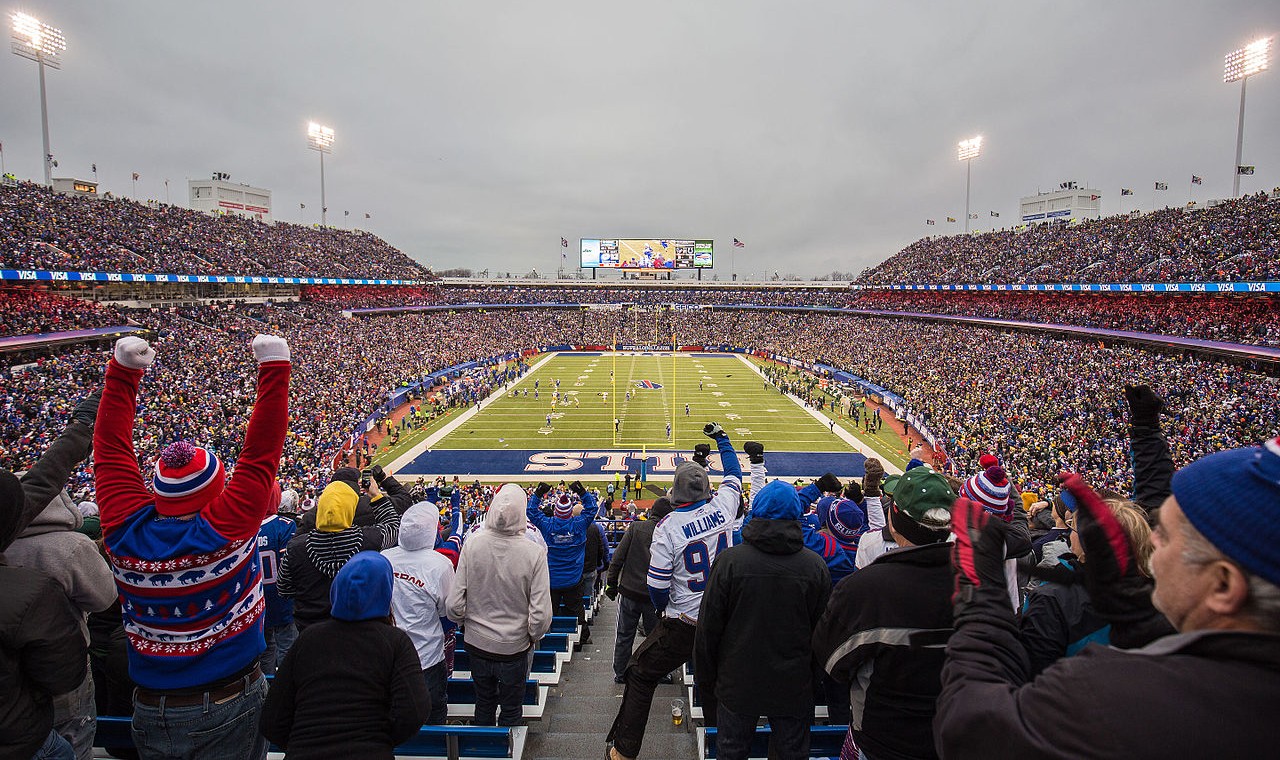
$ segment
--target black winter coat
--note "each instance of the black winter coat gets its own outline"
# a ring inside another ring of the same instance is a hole
[[[302,632],[281,665],[265,701],[261,719],[262,734],[287,751],[287,758],[393,758],[393,748],[415,735],[429,715],[431,702],[415,648],[405,632],[381,620],[358,621],[326,620]]]
[[[647,582],[647,574],[650,561],[653,536],[658,520],[636,520],[629,525],[611,559],[607,575],[607,585],[617,587],[621,593],[634,601],[646,604],[651,603]]]
[[[853,710],[853,734],[859,746],[877,760],[905,760],[935,757],[932,723],[944,659],[943,645],[952,631],[953,610],[950,599],[953,587],[949,542],[916,547],[907,546],[885,554],[839,583],[814,634],[814,655],[836,681],[850,685]],[[868,681],[863,686],[858,675],[865,667]]]
[[[759,519],[750,522],[743,530],[744,544],[727,549],[716,558],[701,601],[694,648],[695,676],[709,725],[714,725],[715,708],[720,702],[739,715],[790,716],[811,720],[813,708],[813,655],[811,637],[832,590],[827,564],[815,553],[806,550],[799,521]]]

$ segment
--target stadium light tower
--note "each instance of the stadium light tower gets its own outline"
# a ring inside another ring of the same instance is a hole
[[[322,226],[326,226],[326,220],[327,208],[325,192],[324,159],[325,154],[331,153],[332,147],[335,137],[334,129],[311,121],[308,126],[308,143],[310,148],[317,151],[320,156],[321,204],[321,218]]]
[[[983,138],[979,135],[969,139],[961,140],[958,144],[958,160],[965,162],[967,167],[966,176],[965,234],[969,232],[970,212],[970,198],[971,168],[972,160],[980,156]]]
[[[1240,100],[1235,157],[1235,163],[1232,170],[1233,180],[1233,198],[1239,198],[1240,180],[1240,166],[1242,158],[1242,148],[1244,124],[1246,89],[1248,77],[1266,70],[1269,66],[1269,52],[1273,37],[1266,37],[1255,41],[1238,50],[1225,55],[1224,74],[1224,83],[1240,82]]]
[[[49,26],[26,13],[15,12],[11,14],[12,26],[12,53],[37,63],[39,79],[43,149],[44,180],[46,185],[51,185],[52,156],[50,146],[45,76],[46,66],[56,69],[61,69],[60,54],[66,50],[65,38],[60,30]]]

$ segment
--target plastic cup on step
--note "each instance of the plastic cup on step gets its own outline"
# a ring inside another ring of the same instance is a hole
[[[680,726],[684,723],[685,708],[685,704],[683,699],[678,698],[671,701],[671,709],[672,723],[676,726]]]

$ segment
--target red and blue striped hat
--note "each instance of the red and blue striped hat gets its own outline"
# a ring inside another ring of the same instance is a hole
[[[225,483],[225,472],[222,464],[216,455],[204,448],[198,447],[185,440],[168,445],[162,452],[156,463],[152,482],[157,512],[163,515],[184,515],[199,511],[204,505],[221,494]]]

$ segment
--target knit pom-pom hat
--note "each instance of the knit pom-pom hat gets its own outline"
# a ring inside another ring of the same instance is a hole
[[[562,493],[556,498],[553,509],[554,518],[568,519],[572,518],[573,498],[567,493]]]
[[[169,445],[161,453],[156,463],[152,481],[157,513],[167,516],[185,515],[196,512],[222,493],[225,485],[225,471],[219,458],[207,449],[195,446],[188,441],[180,441]]]
[[[969,478],[961,487],[959,495],[977,502],[990,512],[995,514],[1004,515],[1009,512],[1010,502],[1010,486],[1006,472],[1002,467],[995,465]]]

